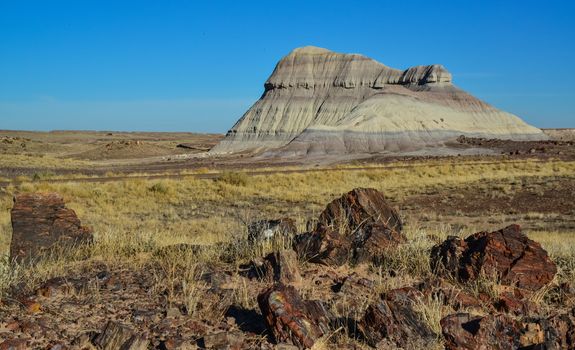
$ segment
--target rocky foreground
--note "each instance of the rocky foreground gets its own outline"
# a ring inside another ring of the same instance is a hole
[[[135,260],[125,265],[109,265],[93,257],[82,262],[82,254],[76,254],[75,267],[66,274],[42,281],[14,283],[7,287],[0,313],[0,349],[198,349],[397,348],[496,349],[575,349],[575,292],[571,283],[557,283],[557,265],[540,245],[526,236],[516,224],[494,232],[480,232],[464,237],[424,237],[437,243],[418,256],[418,251],[403,250],[411,243],[405,233],[400,215],[377,190],[358,188],[331,202],[305,233],[298,233],[294,221],[288,218],[251,223],[246,239],[212,246],[180,245],[163,247],[149,252],[152,257],[140,263]],[[59,194],[17,194],[12,212],[13,233],[11,260],[40,267],[54,249],[81,251],[99,245],[88,228],[83,227],[73,210],[66,208]],[[417,268],[428,268],[429,274],[418,273]],[[429,261],[428,266],[418,265],[418,260]],[[267,245],[269,253],[259,248]]]

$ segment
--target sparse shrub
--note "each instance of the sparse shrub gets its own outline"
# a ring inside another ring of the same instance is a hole
[[[162,194],[167,194],[170,192],[170,188],[166,184],[159,182],[154,184],[148,188],[148,191],[155,193]]]
[[[7,290],[10,286],[18,282],[19,282],[20,270],[18,266],[14,264],[10,264],[8,255],[3,255],[5,256],[0,256],[0,300],[4,297]]]
[[[228,171],[224,171],[216,180],[217,182],[221,182],[229,184],[235,186],[246,186],[248,183],[248,177],[246,173],[240,172]]]
[[[37,181],[46,180],[54,176],[54,174],[50,172],[37,172],[33,174],[32,179],[33,181]]]

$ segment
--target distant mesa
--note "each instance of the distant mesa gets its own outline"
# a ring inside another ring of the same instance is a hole
[[[544,140],[549,138],[540,130],[527,124],[515,115],[496,109],[453,85],[451,74],[441,65],[418,66],[400,70],[388,67],[370,58],[357,54],[340,54],[321,48],[309,46],[296,49],[280,60],[264,85],[265,91],[261,97],[236,123],[223,140],[210,151],[218,153],[271,150],[284,156],[363,153],[401,152],[440,146],[461,136],[520,140]]]

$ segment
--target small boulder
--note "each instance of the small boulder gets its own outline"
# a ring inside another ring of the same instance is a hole
[[[330,228],[320,227],[315,231],[301,234],[295,237],[293,247],[299,257],[308,261],[322,264],[339,266],[344,264],[348,261],[353,258],[352,244],[346,237],[339,234]]]
[[[243,349],[242,345],[244,344],[244,340],[243,333],[238,331],[234,332],[220,332],[206,335],[201,339],[200,344],[202,348],[215,350],[213,349]]]
[[[389,340],[401,347],[412,346],[414,342],[430,342],[435,336],[433,332],[420,316],[414,308],[414,304],[418,302],[423,298],[423,294],[414,288],[407,287],[398,289],[392,290],[382,295],[380,301],[375,304],[369,306],[359,324],[359,329],[368,343],[370,345],[375,347],[383,341]]]
[[[475,280],[482,274],[497,277],[503,285],[513,286],[530,291],[536,291],[551,282],[557,271],[556,265],[552,262],[547,253],[540,244],[530,239],[522,233],[519,225],[512,225],[498,231],[492,232],[480,232],[472,235],[463,240],[457,237],[450,237],[442,243],[433,247],[431,253],[431,266],[433,271],[440,275],[453,277],[463,282]]]
[[[523,319],[523,328],[521,336],[521,342],[524,347],[528,345],[535,349],[575,349],[575,307],[568,312],[556,314],[544,319]],[[539,347],[534,347],[535,344]]]
[[[262,220],[253,222],[248,225],[248,241],[252,243],[279,239],[288,242],[297,234],[297,228],[293,219],[289,218],[280,218],[282,219],[268,220]]]
[[[311,348],[318,339],[329,332],[329,314],[322,303],[318,301],[314,301],[302,300],[293,286],[287,286],[280,283],[262,292],[258,297],[258,304],[265,319],[266,324],[276,343],[291,343],[302,348]]]
[[[494,306],[498,311],[519,316],[520,315],[527,315],[531,311],[535,311],[537,306],[528,301],[523,295],[515,293],[509,292],[503,292],[498,296],[498,300],[494,304]]]
[[[123,350],[143,350],[147,349],[149,341],[142,335],[136,334],[133,330],[126,326],[117,322],[109,321],[106,325],[102,333],[95,337],[94,344],[99,348],[105,350],[114,350],[118,349]]]
[[[440,321],[446,350],[461,350],[465,349],[472,350],[478,349],[493,350],[519,349],[520,326],[512,319],[508,316],[503,314],[493,315],[491,314],[483,317],[479,316],[474,316],[467,313],[458,313],[447,316]]]
[[[406,241],[406,237],[401,233],[402,223],[397,211],[386,202],[382,193],[374,189],[357,188],[330,203],[320,215],[316,227],[313,231],[296,236],[294,243],[294,248],[301,257],[313,262],[331,265],[341,265],[348,261],[359,262],[371,260],[377,260],[383,256],[386,249]]]
[[[65,208],[64,199],[57,193],[26,193],[14,196],[14,205],[11,212],[11,219],[13,232],[10,250],[10,259],[20,262],[36,260],[45,252],[52,248],[57,244],[64,245],[71,245],[91,242],[93,238],[90,228],[82,226],[73,209]]]
[[[360,319],[364,314],[368,306],[378,299],[378,295],[374,293],[375,283],[373,280],[363,277],[355,271],[347,276],[339,277],[332,282],[331,289],[334,293],[330,301],[331,308],[336,315],[336,321],[340,324],[345,325],[349,328],[351,332],[356,332],[356,320]]]
[[[402,232],[403,224],[397,211],[388,204],[383,193],[375,189],[369,188],[356,188],[329,203],[326,208],[319,216],[317,225],[332,227],[344,235],[348,235],[357,230],[362,228],[367,229],[371,226],[384,224],[382,225],[397,232]]]
[[[457,311],[461,309],[481,309],[484,305],[478,298],[443,279],[439,278],[430,278],[419,283],[416,288],[422,292],[427,297],[433,298],[442,302],[442,304],[450,306]]]
[[[11,340],[7,340],[0,342],[0,350],[25,350],[30,349],[28,348],[26,339],[9,339]]]
[[[246,274],[248,278],[256,278],[268,282],[280,282],[284,284],[296,284],[300,283],[302,279],[298,264],[297,254],[292,250],[281,250],[267,255],[262,259],[255,259],[248,265],[248,269]]]

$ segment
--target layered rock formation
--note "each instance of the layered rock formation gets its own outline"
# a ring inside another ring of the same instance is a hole
[[[294,50],[280,61],[266,83],[263,95],[239,120],[220,143],[213,148],[211,152],[231,152],[268,149],[278,149],[283,155],[362,153],[412,150],[428,146],[435,146],[460,135],[521,140],[536,140],[548,138],[542,131],[525,123],[518,117],[498,110],[452,85],[450,73],[441,65],[417,66],[403,71],[391,68],[364,56],[355,54],[341,54],[315,47],[302,47]]]

